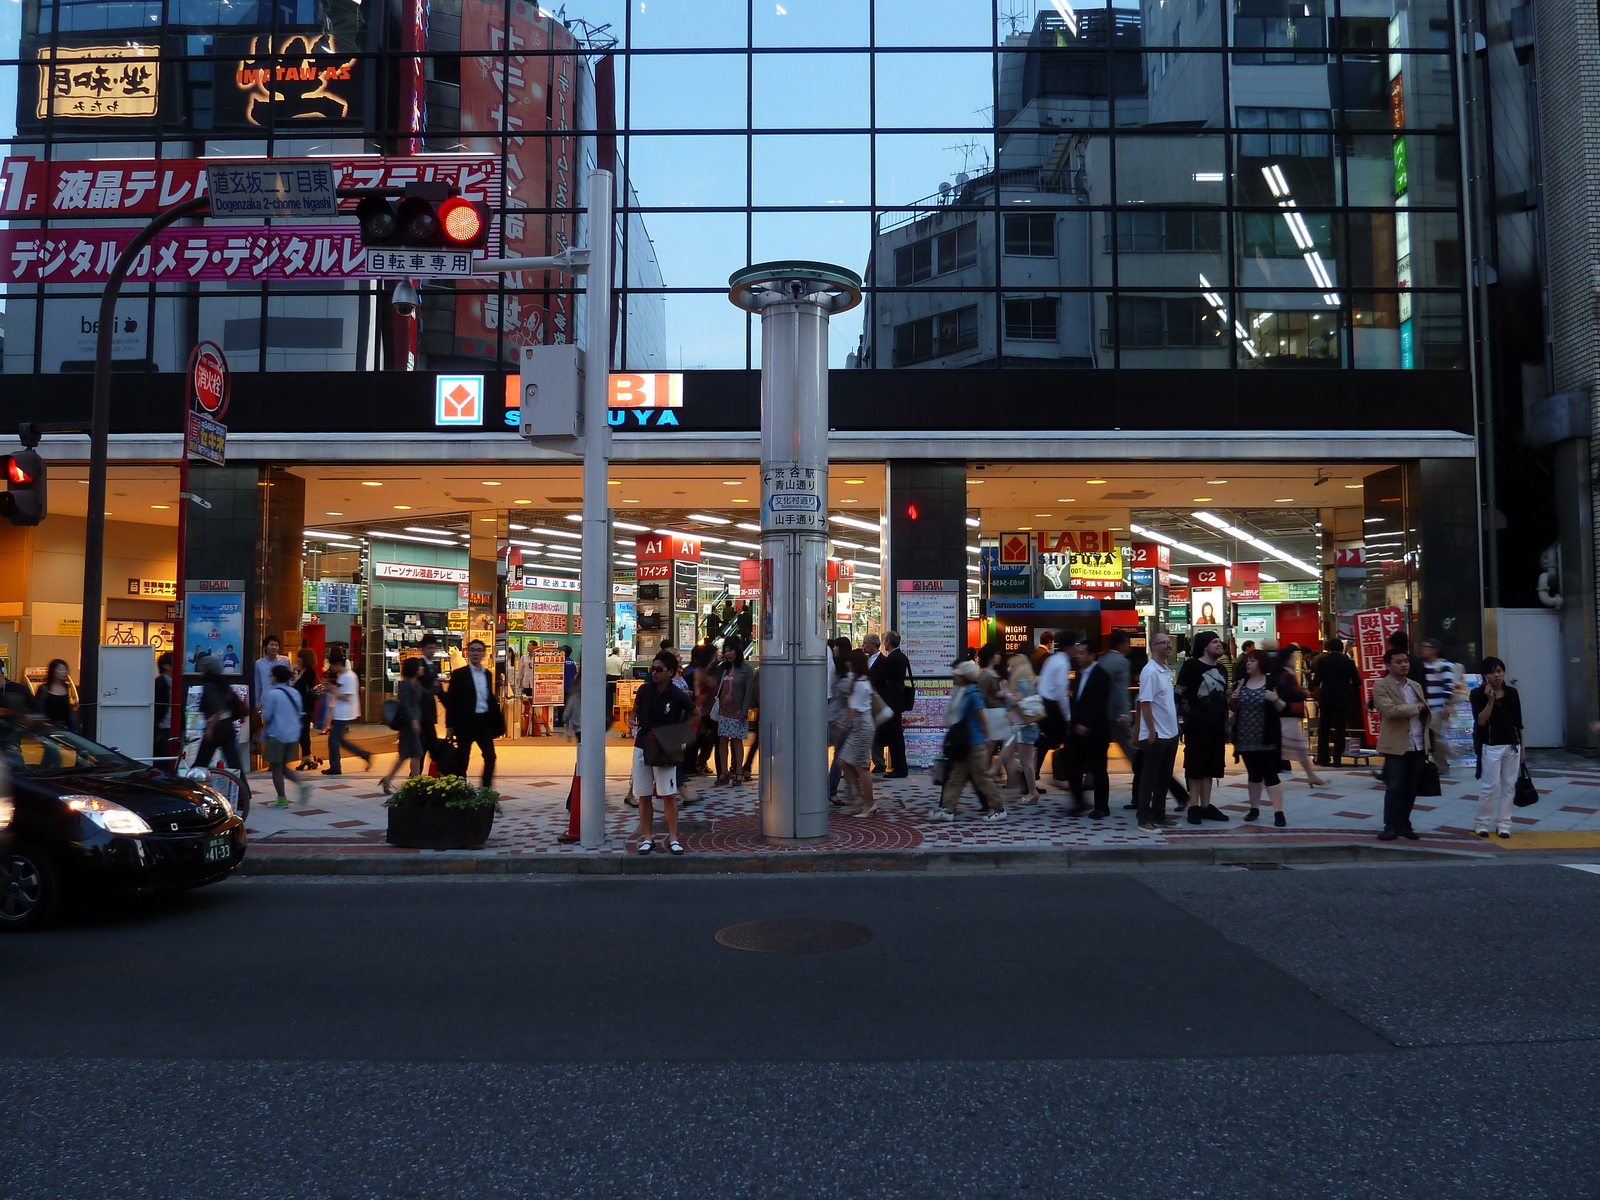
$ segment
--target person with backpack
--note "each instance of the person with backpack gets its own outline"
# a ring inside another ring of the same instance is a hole
[[[392,790],[392,780],[403,764],[410,763],[409,776],[420,775],[423,767],[424,751],[422,736],[422,716],[424,704],[424,693],[421,681],[423,661],[420,657],[407,658],[401,665],[401,678],[397,686],[392,717],[388,722],[398,735],[398,754],[395,764],[380,781],[380,788],[387,796]]]
[[[269,668],[267,686],[259,693],[259,710],[262,722],[262,754],[270,769],[276,796],[273,804],[278,807],[288,807],[289,803],[285,793],[286,775],[292,775],[303,796],[308,786],[288,765],[289,758],[297,750],[302,720],[302,703],[300,695],[291,685],[292,669],[287,662],[277,662]]]
[[[941,806],[930,815],[933,821],[953,822],[965,784],[970,778],[985,811],[980,819],[992,821],[1004,820],[1007,815],[1003,799],[990,772],[987,736],[982,717],[984,702],[978,684],[980,669],[975,661],[966,658],[952,666],[953,690],[947,705],[944,756],[948,768],[941,795]]]

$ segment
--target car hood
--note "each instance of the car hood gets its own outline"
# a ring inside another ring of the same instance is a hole
[[[209,820],[221,817],[220,807],[214,814],[207,810],[218,807],[209,794],[197,783],[149,767],[137,767],[120,770],[103,770],[16,777],[15,784],[55,795],[91,795],[112,801],[141,815],[153,825],[162,818],[169,824],[175,821],[186,826],[198,819]]]

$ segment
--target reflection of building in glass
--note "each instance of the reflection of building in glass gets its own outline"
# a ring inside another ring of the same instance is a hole
[[[617,127],[610,41],[534,7],[477,0],[412,0],[386,7],[345,0],[301,0],[293,5],[250,0],[191,0],[168,6],[41,0],[23,13],[20,45],[4,49],[40,66],[22,73],[15,103],[19,140],[7,150],[7,221],[32,274],[6,276],[5,372],[87,371],[93,358],[103,251],[84,265],[77,246],[109,223],[135,227],[162,208],[198,193],[200,159],[321,157],[389,164],[365,184],[424,177],[403,163],[407,155],[472,154],[479,195],[505,203],[494,248],[508,255],[546,255],[584,239],[585,173],[615,152],[592,132]],[[371,370],[410,360],[421,370],[483,369],[514,361],[519,345],[576,340],[582,327],[581,280],[541,272],[481,281],[423,280],[420,323],[396,322],[386,301],[391,283],[327,268],[328,256],[355,261],[354,224],[348,217],[286,253],[239,227],[238,268],[213,281],[180,257],[160,264],[154,281],[125,284],[113,352],[120,370],[179,372],[196,339],[222,344],[236,370]],[[631,297],[632,360],[653,367],[664,358],[664,315],[659,296]],[[628,220],[627,281],[640,288],[660,288],[660,272],[642,221]],[[514,47],[523,53],[461,54],[491,47]],[[20,249],[8,242],[8,269]],[[203,229],[229,231],[220,218]],[[294,276],[309,261],[322,269]]]
[[[1276,0],[1173,4],[1146,0],[1140,12],[1040,13],[1030,31],[1007,38],[1001,53],[995,169],[972,178],[962,175],[912,210],[881,215],[872,252],[871,281],[878,290],[867,310],[858,366],[1358,367],[1457,367],[1463,365],[1460,242],[1453,210],[1457,198],[1458,166],[1449,57],[1396,52],[1440,45],[1448,27],[1443,6],[1370,4],[1368,15],[1337,17],[1318,0],[1290,6]],[[1232,48],[1221,49],[1225,16]]]

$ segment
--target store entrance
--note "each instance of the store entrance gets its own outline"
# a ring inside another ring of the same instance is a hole
[[[420,654],[425,637],[436,640],[442,669],[459,669],[474,638],[484,642],[511,741],[557,738],[567,735],[566,708],[582,666],[579,582],[585,554],[606,553],[611,587],[605,669],[612,729],[625,730],[634,686],[662,646],[673,648],[690,668],[736,639],[758,666],[760,487],[756,464],[614,464],[609,481],[613,536],[610,547],[589,547],[581,534],[581,478],[576,464],[448,464],[294,467],[305,486],[300,640],[322,663],[330,651],[345,651],[364,681],[364,719],[374,725],[395,693],[404,661]],[[877,529],[884,475],[882,464],[835,466],[830,483],[830,506],[843,520],[828,570],[828,628],[858,645],[868,630],[881,628],[880,539],[861,531]]]

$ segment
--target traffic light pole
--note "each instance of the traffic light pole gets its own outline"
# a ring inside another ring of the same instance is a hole
[[[582,401],[583,425],[583,553],[581,568],[580,738],[578,752],[580,844],[589,850],[605,845],[605,736],[611,720],[606,698],[607,623],[611,581],[608,576],[611,539],[607,487],[611,435],[607,412],[610,362],[614,202],[612,173],[597,169],[588,175],[589,214],[588,249],[569,249],[552,257],[488,260],[476,265],[480,271],[554,270],[570,274],[586,273],[585,368]]]
[[[97,332],[90,431],[90,466],[86,518],[79,675],[80,722],[87,736],[94,736],[98,722],[98,650],[100,645],[107,468],[110,415],[112,348],[116,305],[123,281],[136,256],[165,228],[180,218],[210,214],[209,194],[185,200],[159,213],[134,236],[115,261],[101,298]],[[351,189],[335,189],[340,199],[402,194],[403,188]],[[180,454],[187,459],[187,428],[180,431]]]

